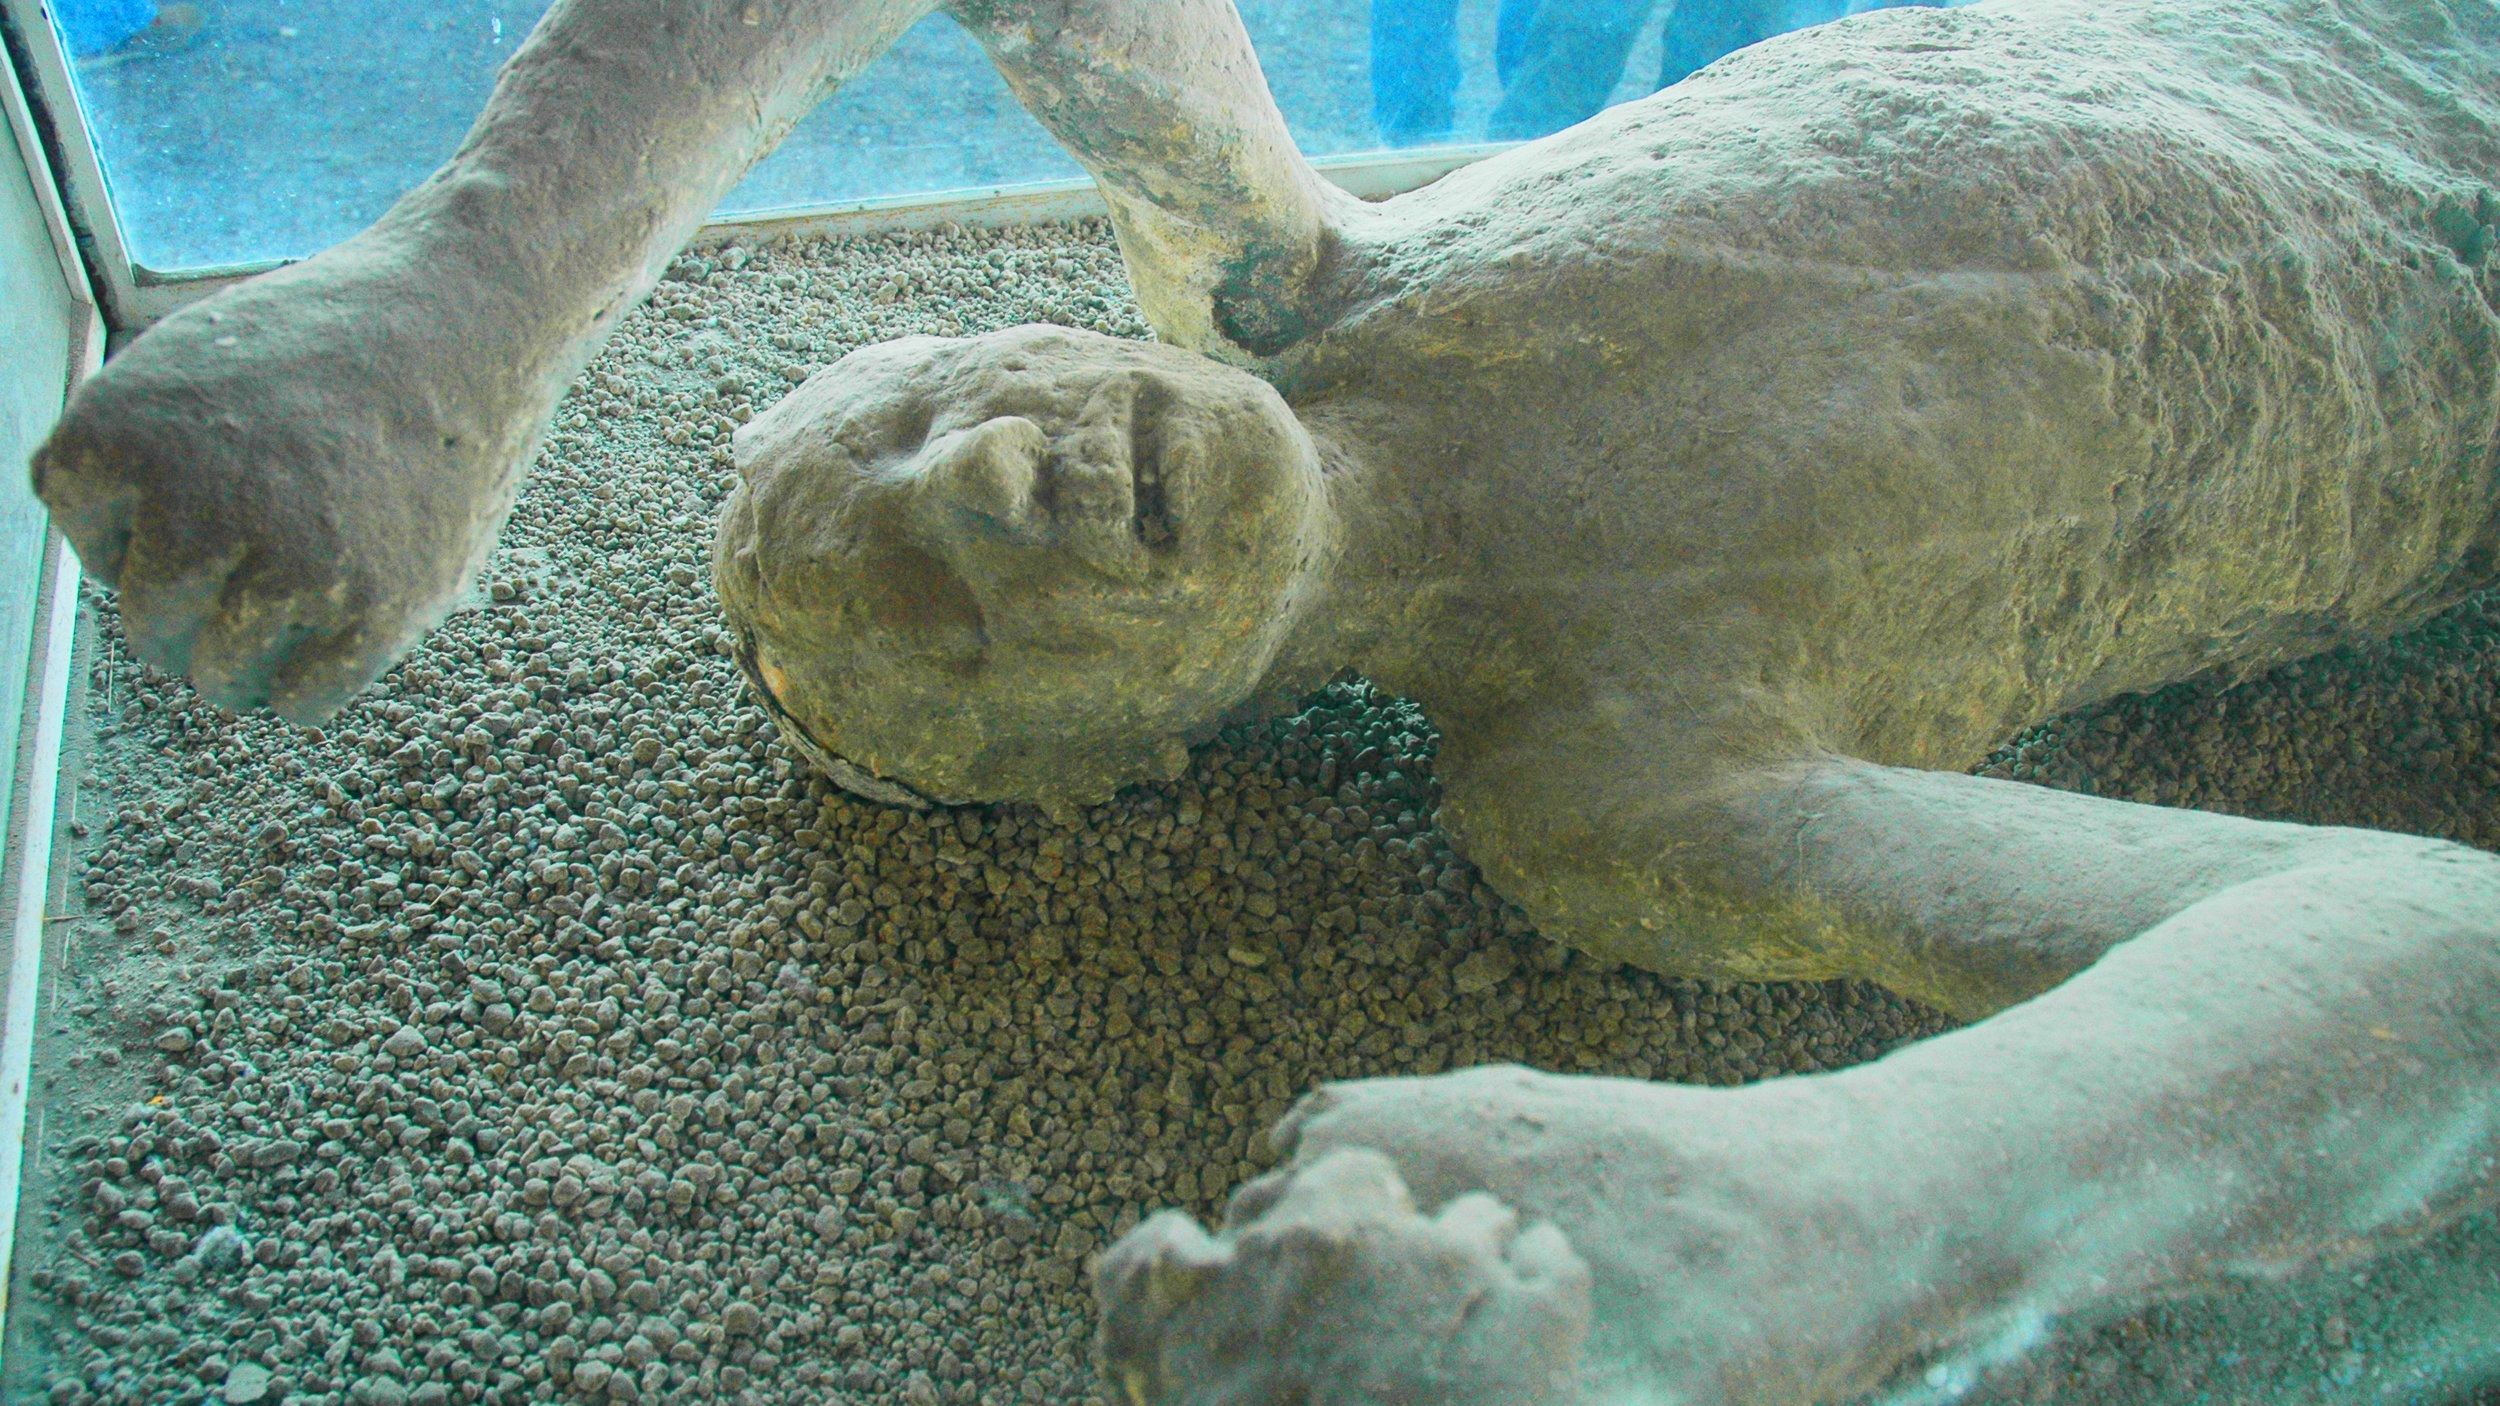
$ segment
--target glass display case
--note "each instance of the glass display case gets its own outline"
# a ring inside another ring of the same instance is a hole
[[[2437,441],[2453,472],[2342,479],[2282,446],[2357,406],[2482,405],[2500,378],[2402,339],[2480,336],[2500,283],[2500,197],[2452,181],[2354,274],[2300,241],[2235,243],[2294,181],[2180,114],[2211,89],[2251,131],[2299,131],[2301,85],[2382,83],[2393,68],[2242,51],[2178,79],[2159,60],[2220,8],[1991,0],[1961,21],[1833,0],[1235,0],[1252,67],[1318,182],[1260,184],[1260,128],[1168,92],[1149,36],[1083,72],[1034,61],[1058,37],[920,18],[747,172],[638,302],[598,300],[544,346],[497,324],[498,274],[378,300],[306,261],[362,230],[451,158],[546,6],[485,0],[5,0],[12,107],[0,165],[8,464],[26,464],[111,349],[177,388],[164,482],[218,485],[236,409],[216,360],[297,314],[318,325],[270,456],[319,442],[385,498],[406,423],[449,450],[503,433],[459,396],[558,364],[512,507],[461,588],[335,709],[222,706],[255,686],[213,629],[169,634],[136,501],[45,483],[73,531],[122,554],[124,596],[89,579],[23,482],[0,494],[0,871],[13,950],[0,1061],[0,1403],[332,1406],[1185,1400],[1316,1323],[1386,1324],[1432,1292],[1433,1388],[1560,1404],[1628,1342],[1774,1341],[1719,1385],[1811,1396],[1783,1365],[1864,1348],[1871,1400],[2467,1403],[2500,1379],[2492,1212],[2453,1190],[2485,1138],[2470,1003],[2371,968],[2348,1009],[2328,959],[2269,976],[2262,939],[2369,897],[2464,916],[2500,828],[2500,600],[2478,507],[2489,426]],[[2074,1056],[2178,1055],[2110,1078],[2003,1034],[2182,914],[2324,869],[2358,880],[2183,947]],[[2500,118],[2461,99],[2453,150],[2322,101],[2354,169],[2435,186]],[[2232,1189],[2342,1157],[2366,1232],[2266,1261],[2326,1195],[2211,1214]],[[2337,278],[2418,277],[2443,313],[2308,345]],[[2424,93],[2500,39],[2454,1],[2405,33]],[[1882,1098],[1925,1061],[1927,1088],[2029,1077],[2040,1096],[1918,1122]],[[309,472],[281,494],[213,493],[212,517],[344,522]],[[2107,463],[2163,462],[2150,420],[2227,487],[2107,488]],[[1110,198],[1031,109],[1093,100]],[[2231,512],[2298,527],[2310,568],[2229,546]],[[2240,1161],[2248,1109],[2335,1152]],[[1739,771],[1711,748],[1742,732],[1833,770]],[[1675,877],[1666,857],[1741,849],[1753,887]],[[1304,1363],[1236,1399],[1315,1402],[1333,1390]],[[2383,193],[2316,197],[2362,248]],[[237,549],[192,598],[255,602]],[[1775,640],[1736,684],[1682,663]],[[1134,157],[1203,120],[1199,166]],[[1214,1297],[1300,1277],[1294,1313]],[[1605,1315],[1647,1293],[1684,1305],[1636,1332]],[[2396,951],[2409,927],[2376,918],[2338,951]],[[301,276],[319,299],[202,301]],[[1328,1367],[1409,1388],[1396,1352]],[[2228,1024],[2283,990],[2303,1018]],[[336,529],[340,560],[406,545]],[[2357,463],[2404,436],[2345,427]],[[1541,556],[1483,522],[1550,528]],[[193,360],[142,362],[158,324]],[[2071,545],[2106,529],[2123,571]],[[1698,798],[1652,806],[1653,772]]]
[[[480,3],[380,9],[360,0],[245,0],[213,5],[116,0],[65,0],[54,6],[78,103],[132,264],[156,275],[301,258],[361,228],[456,148],[502,64],[537,21],[545,6]],[[932,15],[797,127],[721,206],[726,215],[1070,181],[1083,173],[1014,102],[977,46],[951,19]],[[1347,0],[1260,0],[1241,8],[1270,83],[1302,149],[1316,157],[1486,142],[1500,99],[1492,3],[1423,3],[1393,17],[1388,35],[1374,35],[1367,6]],[[1622,26],[1630,41],[1588,85],[1615,101],[1647,92],[1665,27],[1638,14]],[[1567,99],[1526,120],[1564,125],[1573,110]]]

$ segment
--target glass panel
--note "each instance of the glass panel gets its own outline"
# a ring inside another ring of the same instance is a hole
[[[400,7],[355,0],[55,0],[133,258],[160,271],[305,255],[358,230],[454,149],[491,87],[495,71],[546,8],[529,0],[452,0]],[[1849,0],[1570,0],[1240,0],[1280,105],[1305,149],[1314,154],[1531,136],[1557,129],[1744,43],[1852,9]],[[1015,104],[971,39],[949,21],[933,17],[808,120],[726,200],[727,212],[1049,180],[1082,173]]]
[[[974,40],[951,20],[935,15],[915,27],[865,74],[812,113],[723,201],[724,214],[925,192],[1026,183],[1083,176],[1081,169],[1016,102]]]
[[[22,465],[58,415],[72,353],[74,320],[85,312],[70,299],[33,182],[8,121],[0,117],[0,309],[5,309],[9,351],[0,358],[0,464]],[[6,835],[15,789],[18,744],[47,524],[42,505],[34,498],[26,475],[18,470],[0,482],[0,835]],[[0,87],[11,85],[14,78],[0,74]]]
[[[214,4],[112,0],[54,0],[116,208],[135,262],[157,270],[305,256],[362,228],[453,151],[491,88],[494,72],[544,11],[544,4],[454,0],[418,5],[375,5],[366,0],[226,0]]]

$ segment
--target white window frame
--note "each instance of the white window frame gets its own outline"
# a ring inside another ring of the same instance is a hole
[[[0,739],[15,754],[9,824],[0,846],[0,929],[7,933],[8,961],[0,985],[0,1162],[0,1334],[5,1332],[27,1145],[41,1143],[42,1115],[31,1107],[33,1042],[45,989],[45,954],[55,939],[48,917],[64,874],[53,845],[64,819],[59,806],[60,768],[75,657],[79,567],[64,538],[50,530],[37,581],[26,702],[16,736]],[[76,241],[74,219],[43,146],[44,136],[12,65],[0,62],[0,126],[17,146],[76,319],[64,373],[67,391],[100,367],[106,345],[106,322]],[[27,1137],[31,1112],[36,1135]]]

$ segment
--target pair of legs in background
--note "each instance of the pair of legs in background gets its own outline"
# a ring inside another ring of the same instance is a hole
[[[1569,127],[1599,111],[1616,87],[1656,0],[1501,0],[1496,20],[1495,67],[1503,95],[1484,132],[1490,140],[1527,140]],[[1373,0],[1371,54],[1375,125],[1385,144],[1402,147],[1452,141],[1462,68],[1457,44],[1459,0]],[[1657,88],[1667,87],[1722,56],[1775,35],[1869,9],[1942,4],[1940,0],[1677,0],[1666,20]]]

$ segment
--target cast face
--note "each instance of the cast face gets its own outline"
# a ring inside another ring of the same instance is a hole
[[[1097,799],[1128,782],[1177,773],[1188,741],[1254,688],[1291,621],[1324,547],[1324,500],[1310,443],[1287,407],[1263,381],[1188,353],[1055,328],[1031,326],[968,341],[916,338],[860,350],[824,371],[738,433],[741,485],[726,505],[713,560],[717,583],[755,681],[820,752],[935,801]]]

